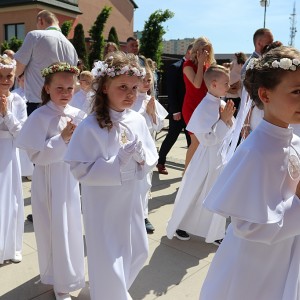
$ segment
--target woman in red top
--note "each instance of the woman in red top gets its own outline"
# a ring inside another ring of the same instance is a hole
[[[203,79],[203,75],[205,71],[211,64],[215,62],[213,48],[211,42],[205,37],[201,37],[196,39],[193,45],[191,52],[190,60],[185,61],[183,67],[183,74],[186,90],[185,96],[183,104],[182,112],[185,123],[188,124],[193,112],[204,97],[207,93],[207,89]],[[185,169],[186,169],[193,155],[199,144],[199,142],[193,133],[190,132],[191,142],[186,154]]]

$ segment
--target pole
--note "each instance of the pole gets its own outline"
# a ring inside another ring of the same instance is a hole
[[[263,28],[265,28],[266,16],[266,12],[267,0],[265,0],[264,3],[264,23]]]

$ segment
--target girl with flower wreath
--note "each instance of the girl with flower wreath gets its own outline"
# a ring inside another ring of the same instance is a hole
[[[16,149],[15,140],[21,129],[21,128],[27,117],[26,108],[26,104],[20,96],[9,92],[14,83],[16,62],[5,54],[0,57],[0,147],[1,151],[0,160],[0,180],[1,184],[0,193],[0,266],[6,260],[11,260],[16,263],[21,262],[22,258],[22,243],[24,228],[24,203],[22,191],[21,172],[19,164],[18,150]]]
[[[148,245],[144,219],[140,188],[140,182],[153,168],[156,164],[158,156],[154,142],[150,134],[144,118],[137,112],[130,109],[137,97],[138,88],[145,74],[145,70],[141,68],[135,55],[117,51],[113,53],[102,62],[97,62],[92,71],[97,80],[94,85],[96,89],[92,112],[78,127],[70,143],[65,159],[70,164],[72,173],[81,183],[82,200],[87,248],[89,278],[91,299],[127,300],[132,299],[128,290],[143,266],[148,254]]]
[[[204,202],[205,206],[210,210],[226,217],[231,217],[231,223],[227,229],[227,233],[213,260],[201,290],[200,299],[205,300],[219,299],[230,300],[251,300],[256,299],[289,300],[300,300],[300,217],[300,187],[299,183],[300,175],[300,138],[293,134],[293,128],[288,124],[300,124],[300,52],[294,48],[282,46],[271,50],[259,59],[252,59],[247,68],[244,85],[252,100],[259,105],[263,105],[264,117],[258,126],[239,147],[223,171]]]
[[[68,104],[72,97],[76,80],[79,73],[79,69],[63,62],[58,62],[42,70],[42,75],[46,78],[42,91],[42,106],[37,109],[29,116],[20,133],[17,140],[18,147],[25,149],[30,159],[35,165],[32,178],[31,195],[32,208],[34,219],[34,226],[37,245],[41,282],[45,284],[53,285],[54,292],[57,300],[71,300],[69,293],[85,286],[83,237],[82,233],[81,216],[79,185],[71,173],[69,164],[65,163],[63,159],[76,126],[80,119],[81,111]]]
[[[139,86],[138,91],[137,98],[133,105],[131,109],[140,113],[144,117],[148,127],[150,133],[154,141],[156,133],[160,131],[164,126],[164,120],[168,115],[168,113],[162,105],[155,99],[154,92],[154,77],[153,72],[149,66],[145,57],[139,56],[144,62],[146,74],[142,82]],[[151,198],[152,175],[153,171],[150,171],[141,183],[141,194],[144,211],[145,226],[147,233],[152,234],[155,230],[154,226],[151,223],[148,218],[148,203]],[[147,94],[152,92],[152,96]]]

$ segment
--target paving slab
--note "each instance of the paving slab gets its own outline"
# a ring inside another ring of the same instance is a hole
[[[149,202],[149,219],[155,228],[155,233],[148,235],[149,245],[149,258],[130,289],[133,300],[149,300],[156,299],[169,300],[198,299],[202,284],[217,247],[211,244],[206,244],[202,238],[194,236],[188,241],[181,241],[175,238],[170,240],[166,236],[166,224],[172,213],[174,201],[181,181],[186,151],[186,142],[184,134],[180,134],[179,138],[170,152],[166,164],[169,174],[163,176],[154,169],[153,176],[152,198]],[[33,224],[25,220],[24,231],[23,261],[18,264],[8,263],[0,267],[0,300],[55,300],[54,294],[51,286],[39,283],[39,275],[36,244]],[[23,177],[23,187],[25,211],[25,218],[31,211],[30,195],[31,182]],[[90,299],[89,293],[87,267],[86,269],[86,287],[71,294],[73,299],[84,300]],[[167,132],[162,130],[156,137],[156,141],[158,150]]]

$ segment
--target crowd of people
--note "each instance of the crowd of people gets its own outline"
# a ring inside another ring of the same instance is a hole
[[[85,286],[83,225],[86,239],[90,291],[91,299],[132,300],[128,291],[146,261],[148,254],[148,235],[156,230],[148,218],[148,202],[151,197],[151,185],[153,168],[163,175],[169,175],[166,166],[167,156],[181,132],[185,133],[188,146],[183,176],[166,230],[167,237],[187,241],[194,235],[203,237],[207,243],[214,243],[218,248],[200,293],[200,300],[270,299],[275,300],[299,299],[300,232],[298,212],[300,208],[300,140],[298,136],[300,120],[300,51],[274,40],[270,29],[258,29],[253,36],[255,51],[248,59],[242,51],[235,53],[230,63],[218,65],[215,60],[213,46],[207,37],[199,37],[188,47],[184,58],[171,65],[167,72],[169,112],[159,103],[155,62],[139,53],[139,40],[133,37],[127,38],[127,52],[120,51],[115,43],[107,42],[103,60],[96,61],[90,70],[80,70],[76,50],[60,31],[57,17],[49,11],[40,11],[37,16],[37,29],[28,33],[21,48],[15,53],[7,51],[0,56],[0,142],[2,153],[0,160],[2,188],[0,192],[0,265],[7,260],[17,263],[22,262],[22,241],[24,229],[24,204],[22,192],[22,176],[29,176],[32,181],[31,192],[32,215],[26,217],[34,223],[41,283],[52,285],[57,300],[71,300],[70,293]],[[155,136],[164,126],[164,120],[169,114],[169,129],[160,149],[156,149]]]

